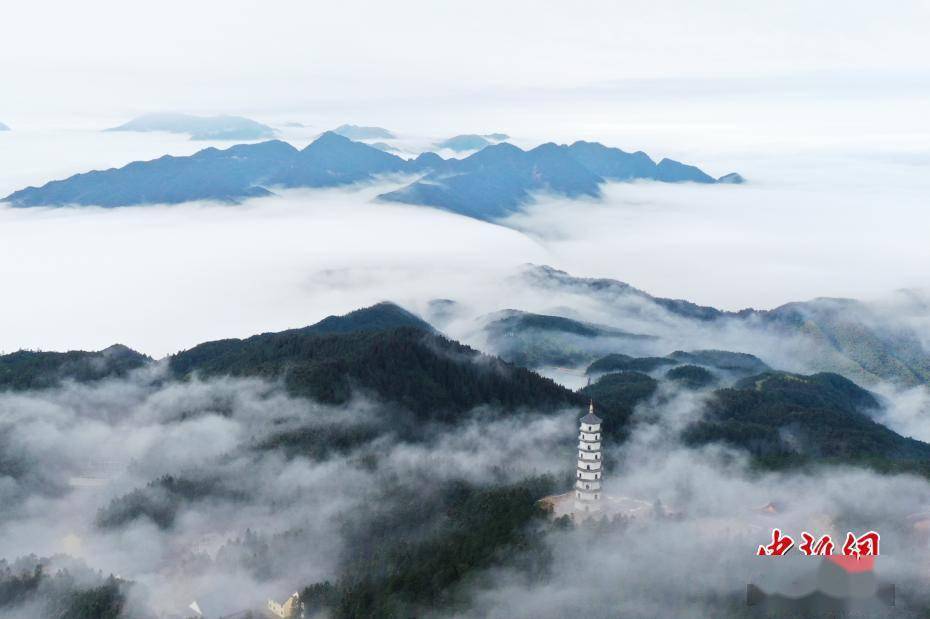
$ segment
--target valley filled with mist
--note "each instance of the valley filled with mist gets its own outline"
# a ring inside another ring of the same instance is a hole
[[[878,529],[882,534],[881,577],[897,583],[896,613],[923,613],[921,529],[930,499],[927,409],[930,360],[924,339],[927,298],[912,293],[874,302],[817,300],[764,311],[731,312],[649,294],[616,280],[577,277],[549,266],[525,265],[481,282],[482,295],[435,298],[407,309],[387,301],[296,329],[207,342],[158,359],[118,344],[93,352],[22,351],[0,356],[0,433],[3,449],[4,610],[14,617],[51,616],[63,607],[74,616],[156,616],[189,616],[191,603],[207,617],[230,616],[298,592],[305,616],[566,616],[574,614],[653,616],[744,616],[746,582],[785,580],[788,566],[808,572],[811,564],[759,565],[752,552],[772,528]],[[576,420],[590,400],[605,421],[605,492],[642,502],[649,515],[615,515],[595,524],[550,518],[537,501],[571,488]],[[891,612],[873,604],[868,612]]]

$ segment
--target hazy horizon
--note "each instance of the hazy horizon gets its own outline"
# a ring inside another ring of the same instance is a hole
[[[844,144],[799,150],[716,148],[708,135],[700,146],[671,151],[673,126],[646,125],[624,138],[621,127],[605,127],[601,135],[570,135],[569,128],[521,135],[505,124],[488,124],[485,130],[511,133],[513,142],[526,148],[552,138],[567,142],[577,137],[691,162],[716,175],[738,170],[750,181],[742,186],[673,185],[651,182],[606,184],[603,200],[568,200],[543,195],[501,226],[427,208],[376,203],[373,197],[397,185],[390,182],[331,190],[290,191],[239,205],[196,204],[105,209],[86,207],[16,209],[0,204],[0,261],[5,291],[13,298],[30,298],[30,305],[5,305],[0,314],[0,350],[99,348],[119,341],[156,357],[207,340],[299,326],[384,299],[415,306],[431,298],[468,294],[478,279],[491,283],[522,263],[548,264],[580,277],[604,277],[624,281],[649,293],[734,310],[750,307],[765,309],[818,297],[884,298],[899,289],[930,287],[930,248],[922,239],[930,224],[930,213],[924,208],[930,155],[902,139],[894,151],[863,151]],[[168,153],[190,154],[208,146],[226,148],[233,143],[190,141],[186,135],[101,132],[95,129],[14,131],[0,135],[0,194],[86,170],[115,166]],[[424,126],[415,134],[398,134],[412,148],[424,148],[453,133]],[[282,138],[302,147],[318,129],[281,129]],[[476,272],[464,289],[449,280],[447,272]],[[383,271],[375,289],[368,284],[371,270]],[[356,286],[334,280],[332,273],[341,273]],[[309,290],[305,282],[330,282]],[[668,150],[648,146],[668,141]],[[495,310],[509,306],[504,296]]]
[[[428,250],[402,235],[405,226],[438,228],[457,247],[458,227],[502,267],[539,261],[578,275],[616,278],[654,294],[730,309],[765,308],[821,296],[872,298],[930,285],[930,251],[921,239],[930,219],[924,206],[930,162],[930,55],[924,29],[930,10],[927,0],[899,3],[893,15],[866,2],[788,3],[750,7],[738,2],[652,4],[596,2],[579,9],[555,2],[475,3],[453,9],[428,3],[312,5],[284,2],[164,3],[131,11],[113,0],[98,0],[68,7],[40,1],[16,9],[0,45],[5,84],[18,95],[0,103],[0,120],[13,129],[0,134],[0,195],[80,172],[232,143],[190,141],[183,135],[100,132],[151,111],[242,115],[274,126],[281,138],[301,147],[322,131],[344,123],[385,126],[417,150],[453,134],[505,132],[521,147],[583,139],[692,163],[717,176],[736,170],[750,181],[743,187],[664,186],[646,183],[608,187],[602,204],[543,198],[507,223],[521,233],[417,208],[369,208],[367,189],[349,189],[352,212],[375,217],[388,233],[374,241],[397,260],[413,263]],[[152,254],[170,248],[196,263],[203,248],[182,229],[250,226],[253,208],[235,211],[223,208],[153,207],[128,211],[14,211],[0,205],[3,265],[26,264],[31,276],[3,271],[7,294],[51,305],[44,291],[72,288],[72,314],[61,316],[63,336],[44,328],[55,312],[1,313],[0,349],[90,347],[109,339],[146,344],[137,330],[149,321],[86,332],[96,316],[130,311],[114,292],[120,279],[107,268],[150,279],[137,312],[155,311],[186,272],[176,256],[157,261]],[[329,312],[351,309],[345,302],[321,302],[305,321],[294,317],[304,298],[296,275],[285,282],[272,275],[264,291],[276,300],[239,323],[205,330],[201,338],[304,324]],[[303,269],[303,278],[348,265],[339,252],[364,254],[351,219],[339,222],[328,214],[324,228],[342,241],[332,259],[319,255],[301,265],[282,255],[281,269]],[[231,287],[193,287],[189,307],[196,316],[221,298],[225,306],[255,304],[236,290],[238,263],[230,257],[222,277]],[[301,197],[315,215],[336,192]],[[307,228],[307,242],[315,244],[314,220],[305,216],[286,225]],[[40,232],[46,219],[62,222],[53,243]],[[453,255],[438,243],[428,260],[434,265]],[[100,280],[74,266],[74,258],[105,273]],[[279,249],[271,236],[254,250],[267,254]],[[430,293],[447,297],[441,277]],[[129,252],[108,255],[108,242]],[[113,290],[101,290],[99,281],[113,282]],[[264,277],[245,263],[250,278]],[[187,334],[173,346],[198,339]]]

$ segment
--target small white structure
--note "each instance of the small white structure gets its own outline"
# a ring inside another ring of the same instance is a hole
[[[601,449],[601,419],[594,414],[593,400],[589,406],[589,411],[580,421],[574,504],[574,511],[584,513],[601,511],[603,465]]]
[[[282,605],[270,599],[267,602],[267,609],[275,616],[284,619],[289,619],[293,617],[299,603],[299,595],[296,591]]]

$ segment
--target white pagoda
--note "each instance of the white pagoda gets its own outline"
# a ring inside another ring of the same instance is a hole
[[[601,510],[603,468],[601,448],[601,419],[594,414],[593,400],[589,406],[589,412],[580,419],[580,426],[575,489],[574,512],[593,512]]]

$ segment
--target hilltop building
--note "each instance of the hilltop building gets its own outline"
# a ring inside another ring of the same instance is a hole
[[[589,411],[580,421],[575,490],[574,507],[574,512],[597,512],[601,510],[603,465],[601,449],[601,425],[602,421],[594,412],[593,400],[589,405]]]
[[[563,494],[546,496],[538,501],[539,505],[555,518],[567,516],[578,522],[592,518],[596,520],[603,517],[614,518],[618,516],[629,519],[652,518],[655,513],[655,506],[647,501],[621,496],[608,496],[603,491],[602,419],[595,414],[592,400],[585,416],[580,419],[575,472],[575,482],[573,490]]]

